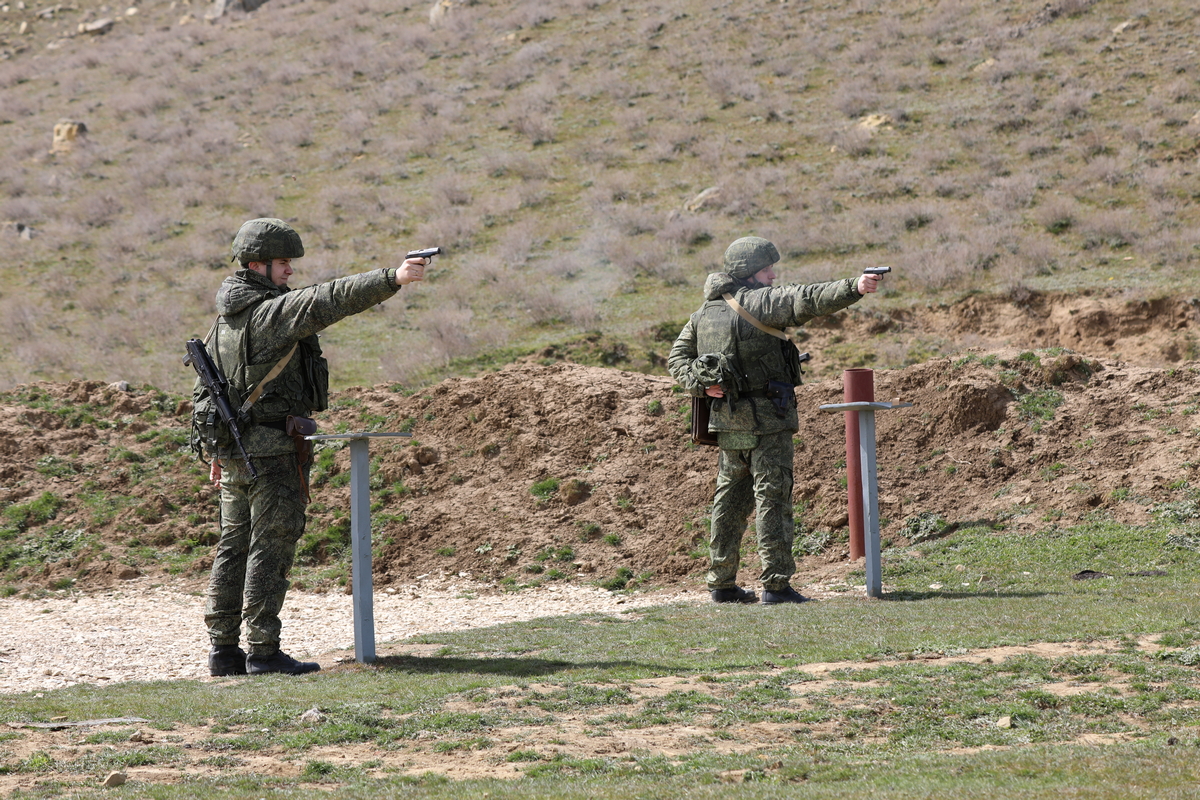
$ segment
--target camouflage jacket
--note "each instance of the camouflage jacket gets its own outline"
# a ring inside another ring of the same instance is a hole
[[[748,289],[729,275],[718,272],[709,275],[705,287],[705,303],[691,317],[674,343],[668,358],[668,369],[689,395],[703,397],[707,386],[705,362],[697,363],[697,359],[712,352],[724,356],[737,371],[726,394],[728,399],[713,401],[709,427],[713,432],[738,431],[760,435],[786,430],[798,431],[798,414],[793,401],[782,418],[776,415],[773,405],[763,394],[767,380],[799,384],[798,366],[786,349],[796,347],[759,330],[740,317],[722,298],[727,291],[753,316],[768,327],[783,329],[802,325],[815,317],[826,315],[850,306],[861,298],[854,278],[809,285],[788,285]]]
[[[316,334],[341,319],[362,312],[396,294],[395,269],[377,270],[299,289],[275,286],[268,278],[248,269],[240,269],[221,284],[216,296],[218,323],[208,350],[229,380],[234,401],[240,403],[296,343],[300,344],[280,375],[269,384],[251,410],[253,423],[279,422],[289,414],[305,416],[324,408],[328,390],[328,372]],[[280,429],[261,424],[250,424],[243,433],[243,442],[251,456],[283,455],[294,451],[294,442]],[[229,456],[231,451],[221,450],[219,457]]]

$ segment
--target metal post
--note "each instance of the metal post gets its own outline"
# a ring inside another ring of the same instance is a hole
[[[369,441],[365,438],[356,438],[349,441],[351,468],[350,509],[352,556],[352,601],[354,617],[354,631],[356,660],[362,663],[372,662],[376,658],[373,609],[373,588],[369,480]]]
[[[881,564],[876,453],[876,430],[874,410],[861,410],[857,415],[861,469],[863,519],[866,592],[869,597],[880,597],[882,593]]]
[[[349,440],[351,474],[350,489],[350,501],[352,589],[352,601],[356,660],[361,663],[373,662],[376,657],[373,605],[373,567],[370,512],[370,474],[369,439],[379,437],[411,437],[412,433],[359,433],[317,435],[306,437],[310,441]]]
[[[856,412],[857,421],[858,459],[860,463],[860,470],[857,476],[861,485],[861,491],[858,497],[862,505],[864,532],[864,553],[866,564],[866,592],[869,597],[882,597],[881,565],[876,454],[876,435],[875,414],[876,410],[911,407],[912,403],[853,402],[849,403],[820,405],[820,410],[831,412]]]

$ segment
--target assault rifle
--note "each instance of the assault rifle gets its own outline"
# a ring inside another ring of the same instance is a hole
[[[187,354],[183,360],[184,365],[191,365],[206,388],[214,403],[217,413],[228,428],[245,461],[251,476],[257,480],[257,471],[244,446],[236,415],[228,399],[228,381],[221,371],[212,361],[203,341],[199,339],[190,339],[186,342]]]

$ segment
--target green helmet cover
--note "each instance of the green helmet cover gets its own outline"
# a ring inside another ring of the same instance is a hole
[[[232,258],[244,265],[250,262],[260,262],[269,263],[274,259],[290,259],[303,257],[304,249],[300,236],[290,225],[280,219],[268,218],[260,218],[245,221],[234,237],[231,246]]]
[[[765,268],[780,261],[780,255],[774,244],[760,237],[748,236],[736,240],[727,249],[724,255],[723,271],[735,278],[742,279],[748,278]]]

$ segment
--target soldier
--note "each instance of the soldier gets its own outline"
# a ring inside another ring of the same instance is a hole
[[[215,297],[219,316],[206,342],[213,361],[228,379],[234,408],[253,398],[241,438],[258,473],[255,479],[217,420],[211,399],[199,380],[194,390],[193,437],[212,458],[210,478],[220,486],[220,539],[215,552],[207,598],[205,619],[212,645],[208,664],[212,676],[269,673],[303,674],[320,670],[319,663],[297,661],[280,650],[280,618],[296,546],[304,531],[310,458],[301,449],[304,418],[327,407],[328,371],[316,334],[341,318],[362,312],[393,296],[402,285],[422,280],[427,259],[409,258],[397,268],[380,269],[296,290],[288,289],[294,261],[305,254],[296,230],[281,220],[265,218],[244,222],[232,241],[232,256],[242,267],[224,280]],[[243,621],[247,630],[248,654],[238,646]]]
[[[800,383],[800,363],[796,348],[780,330],[844,309],[875,290],[880,276],[870,275],[818,284],[773,286],[779,254],[773,243],[758,237],[744,237],[733,242],[725,253],[723,270],[709,275],[704,288],[705,302],[690,318],[672,347],[668,361],[669,371],[691,396],[712,398],[709,430],[717,433],[720,453],[710,532],[710,567],[706,580],[714,603],[753,603],[759,600],[753,591],[736,586],[740,544],[750,512],[756,510],[757,545],[762,567],[762,604],[799,603],[808,600],[789,585],[796,568],[791,549],[794,533],[792,506],[794,435],[799,426],[793,387]]]

